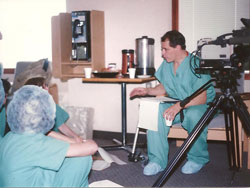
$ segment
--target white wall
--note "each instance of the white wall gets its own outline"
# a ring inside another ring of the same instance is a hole
[[[117,67],[121,68],[122,53],[121,52],[122,49],[135,49],[135,39],[146,35],[155,39],[155,66],[157,69],[162,61],[161,55],[160,38],[165,32],[171,29],[171,0],[157,0],[153,1],[149,0],[95,0],[67,0],[67,13],[76,10],[102,10],[105,14],[105,57],[106,67],[108,63],[117,63]],[[59,86],[59,100],[62,105],[69,105],[86,106],[94,108],[95,112],[94,119],[94,130],[98,130],[120,132],[121,130],[121,86],[118,84],[82,84],[80,79],[75,78],[63,83],[55,79]],[[145,84],[129,84],[127,87],[127,116],[128,132],[134,133],[136,128],[138,116],[138,101],[136,100],[130,101],[128,95],[132,89],[132,88],[140,86],[145,87]]]
[[[64,0],[0,0],[0,30],[4,38],[0,42],[0,60],[3,64],[4,68],[15,68],[18,61],[35,61],[42,58],[49,58],[51,61],[51,16],[59,13],[60,12],[66,11],[66,1]]]

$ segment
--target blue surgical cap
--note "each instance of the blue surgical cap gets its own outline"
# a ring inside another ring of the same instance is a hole
[[[46,134],[50,130],[51,130],[54,125],[55,121],[55,115],[56,107],[52,97],[48,92],[40,87],[32,85],[24,86],[15,92],[13,98],[9,104],[7,110],[7,120],[11,131],[19,134],[26,133],[41,133]]]
[[[2,106],[5,98],[5,94],[2,81],[0,78],[0,109]]]

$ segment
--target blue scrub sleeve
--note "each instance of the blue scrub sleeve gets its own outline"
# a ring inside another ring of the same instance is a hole
[[[55,125],[52,130],[58,132],[58,128],[62,125],[68,120],[69,116],[69,114],[63,109],[58,105],[56,103],[56,114]]]
[[[7,158],[13,161],[19,161],[19,164],[16,164],[16,166],[20,165],[20,167],[23,166],[38,167],[51,170],[58,171],[61,166],[65,158],[67,151],[69,147],[69,143],[64,142],[42,134],[31,134],[27,133],[21,134],[17,134],[10,131],[4,138],[4,143],[2,143],[5,149],[2,150],[4,156],[8,156],[9,154],[12,155]]]

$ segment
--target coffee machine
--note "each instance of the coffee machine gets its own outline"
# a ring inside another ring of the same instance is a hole
[[[153,76],[155,72],[154,63],[154,40],[153,38],[149,38],[146,36],[142,36],[141,38],[137,38],[136,41],[136,75],[145,76]]]
[[[91,40],[90,27],[90,11],[74,11],[71,13],[72,19],[72,59],[75,60],[84,60],[91,61],[91,43],[90,38]]]

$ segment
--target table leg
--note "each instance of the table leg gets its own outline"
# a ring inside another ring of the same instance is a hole
[[[122,137],[122,141],[116,140],[118,139],[114,139],[112,140],[118,144],[119,145],[111,146],[105,146],[102,148],[108,149],[106,150],[122,149],[127,150],[125,151],[131,152],[131,150],[127,145],[127,108],[126,89],[126,83],[121,83],[121,116],[121,127]]]
[[[125,146],[126,146],[127,142],[127,110],[126,95],[126,83],[121,83],[121,101],[122,115],[121,119],[122,117],[122,145]]]

